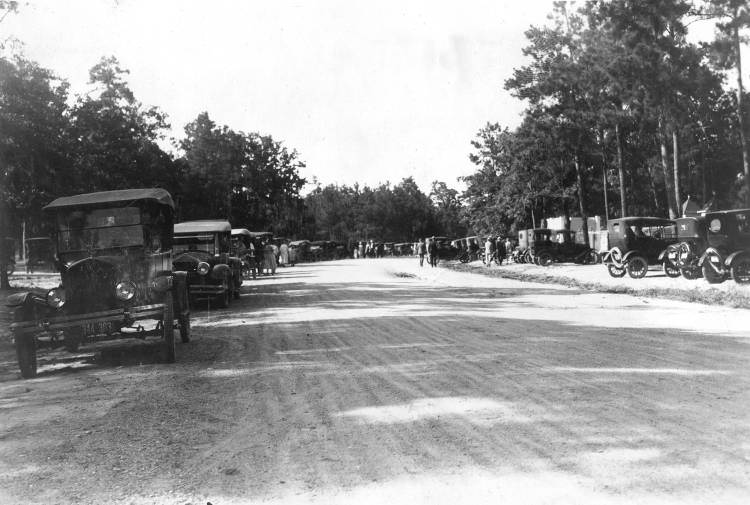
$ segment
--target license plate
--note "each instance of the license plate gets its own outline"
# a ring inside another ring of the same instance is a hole
[[[82,331],[84,336],[92,336],[102,334],[111,334],[113,330],[112,321],[97,321],[99,322],[87,323],[82,326]]]

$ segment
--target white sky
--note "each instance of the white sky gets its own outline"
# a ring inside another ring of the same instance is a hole
[[[466,0],[461,2],[435,1],[274,0],[270,1],[120,0],[28,0],[17,15],[8,17],[0,27],[0,35],[12,34],[25,42],[25,55],[69,80],[75,93],[87,90],[88,69],[104,55],[115,55],[130,72],[129,82],[138,99],[146,105],[156,105],[169,115],[174,137],[182,137],[182,127],[206,109],[214,121],[240,131],[268,133],[298,151],[308,167],[300,174],[311,180],[315,175],[322,184],[374,184],[413,176],[425,193],[434,179],[462,189],[456,178],[475,171],[468,159],[474,134],[488,121],[514,127],[524,106],[503,90],[503,82],[524,60],[520,50],[527,44],[523,32],[532,24],[545,24],[552,1]]]

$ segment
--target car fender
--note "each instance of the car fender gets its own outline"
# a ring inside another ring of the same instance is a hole
[[[188,279],[187,272],[181,271],[177,271],[173,273],[173,290],[174,294],[173,299],[175,303],[174,308],[174,313],[183,315],[189,311]]]
[[[631,250],[624,254],[622,258],[622,263],[624,263],[628,262],[631,257],[634,256],[639,256],[641,255],[640,251],[636,250]]]
[[[29,302],[33,300],[34,296],[33,292],[19,292],[11,295],[6,298],[5,305],[9,307],[18,307],[24,305]]]
[[[222,263],[214,266],[211,272],[212,278],[217,279],[222,279],[225,275],[233,276],[230,267],[226,264]]]
[[[723,262],[723,256],[721,252],[715,248],[711,247],[710,247],[705,250],[705,251],[699,260],[698,265],[702,266],[708,256],[714,254],[712,255],[717,255],[720,259],[722,264]]]
[[[727,267],[731,267],[732,264],[736,258],[741,257],[750,257],[750,251],[740,250],[741,251],[736,251],[728,256],[724,261],[724,265]]]

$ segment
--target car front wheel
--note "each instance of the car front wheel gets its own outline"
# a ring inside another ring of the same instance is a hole
[[[164,340],[165,350],[165,361],[168,363],[174,363],[176,358],[174,327],[174,314],[173,297],[171,292],[166,292],[164,300],[164,310],[161,323],[162,323],[162,335]]]
[[[743,257],[735,260],[731,267],[731,273],[734,280],[739,284],[746,284],[750,283],[750,257]]]
[[[667,257],[664,261],[662,267],[663,271],[667,277],[674,278],[680,277],[681,273],[679,268],[673,265]]]
[[[231,302],[232,292],[231,286],[229,280],[225,277],[222,283],[222,291],[218,298],[218,306],[221,308],[228,308]]]
[[[608,264],[607,267],[608,272],[611,277],[616,278],[620,278],[624,276],[626,272],[625,268],[620,268],[613,264]]]

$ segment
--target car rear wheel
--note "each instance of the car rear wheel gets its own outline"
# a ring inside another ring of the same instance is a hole
[[[750,283],[750,257],[742,257],[736,259],[732,264],[731,269],[731,273],[734,280],[739,284],[746,284]]]
[[[725,280],[724,275],[716,271],[711,264],[710,257],[706,257],[702,265],[702,272],[704,277],[708,283],[713,284],[717,284],[721,283]]]
[[[672,278],[678,278],[681,274],[680,269],[673,265],[668,258],[665,258],[662,265],[662,269],[666,276]]]
[[[629,276],[634,279],[639,279],[645,277],[648,270],[648,262],[644,257],[640,256],[632,256],[628,261],[626,266],[626,270]]]
[[[592,250],[589,250],[585,255],[583,259],[583,264],[598,264],[601,260],[600,256],[596,251]]]
[[[548,266],[552,263],[553,259],[552,254],[548,252],[544,251],[543,251],[535,258],[537,264],[544,267]]]
[[[611,277],[616,278],[620,278],[624,276],[626,272],[625,268],[620,268],[613,264],[608,264],[607,267],[608,272]]]
[[[176,358],[174,327],[174,312],[173,297],[171,292],[166,292],[164,300],[164,310],[161,323],[162,329],[162,335],[164,340],[165,350],[165,361],[168,363],[174,363]]]

